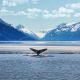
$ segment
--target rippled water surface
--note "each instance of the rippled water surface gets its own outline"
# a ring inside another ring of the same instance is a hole
[[[35,54],[0,54],[0,80],[79,80],[80,78],[80,54],[44,54],[41,56],[35,56]]]

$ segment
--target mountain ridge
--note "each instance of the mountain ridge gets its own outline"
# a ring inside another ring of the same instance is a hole
[[[12,26],[13,25],[8,24],[4,21],[1,19],[0,20],[0,33],[1,37],[0,35],[0,40],[5,41],[34,41],[38,39],[32,37],[31,35],[27,33],[25,34],[24,32],[20,31]]]
[[[75,23],[71,25],[67,25],[66,23],[63,23],[57,26],[56,28],[51,30],[46,33],[46,34],[42,39],[42,40],[47,41],[76,41],[74,40],[79,41],[80,39],[80,22],[76,23]]]
[[[42,38],[38,38],[40,37],[35,34],[37,33],[34,33],[26,28],[22,25],[20,23],[17,27],[16,25],[15,27],[10,24],[6,23],[5,21],[0,18],[0,41],[80,41],[80,22],[79,22],[72,24],[63,23],[59,25],[54,29],[49,30],[46,34],[45,32],[45,34]]]

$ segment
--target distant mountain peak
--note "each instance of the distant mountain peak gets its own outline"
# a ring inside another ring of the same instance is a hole
[[[16,29],[17,29],[25,33],[33,34],[32,33],[32,31],[31,31],[22,25],[20,23],[17,27],[16,25]]]
[[[72,24],[69,24],[63,23],[58,26],[57,26],[56,30],[57,28],[57,31],[73,31],[71,32],[77,31],[77,30],[80,26],[80,22]]]
[[[58,26],[54,29],[51,30],[47,32],[45,36],[44,36],[42,40],[46,40],[55,41],[75,41],[75,40],[79,41],[80,39],[80,22],[77,23],[71,24],[69,24],[63,23]]]
[[[20,24],[17,26],[16,25],[16,29],[18,29],[20,31],[26,33],[24,34],[28,34],[37,39],[39,39],[39,37],[34,33],[28,29],[24,26]]]
[[[69,26],[65,23],[60,24],[58,27],[57,25],[56,32],[59,31],[69,31],[70,30],[70,26]]]
[[[20,29],[24,28],[24,26],[20,24],[17,26],[15,27],[20,30]]]

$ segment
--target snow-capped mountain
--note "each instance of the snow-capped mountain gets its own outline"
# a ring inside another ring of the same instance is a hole
[[[23,40],[27,41],[30,40],[28,41],[36,40],[36,38],[35,38],[29,34],[27,32],[26,34],[23,32],[18,30],[12,26],[10,25],[12,24],[7,24],[6,22],[1,19],[0,20],[0,41],[22,41]]]
[[[79,28],[80,30],[80,22],[76,23],[71,25],[72,28],[71,31],[75,31],[74,32],[78,30]]]
[[[23,26],[21,25],[17,25],[19,26],[14,27],[10,24],[7,23],[1,19],[0,20],[0,41],[34,41],[38,40],[39,42],[39,40],[50,41],[80,41],[80,22],[73,24],[69,24],[63,23],[56,27],[56,28],[49,31],[48,31],[42,39],[37,36],[36,34],[31,31],[27,29]],[[37,35],[41,35],[43,34],[39,34]]]
[[[28,34],[34,38],[38,40],[39,40],[39,37],[34,33],[22,25],[19,25],[15,27],[16,29],[20,31],[26,33],[24,34]]]
[[[66,23],[61,24],[58,26],[56,27],[58,28],[48,31],[42,40],[47,40],[52,41],[56,40],[54,41],[69,41],[80,40],[80,22],[73,24],[64,24]]]
[[[34,33],[32,32],[26,28],[22,25],[19,25],[15,27],[16,29],[25,33],[32,34]]]
[[[57,30],[64,31],[69,31],[73,32],[77,31],[77,30],[80,26],[80,22],[73,24],[68,24],[64,23],[59,25],[58,27],[57,25]]]

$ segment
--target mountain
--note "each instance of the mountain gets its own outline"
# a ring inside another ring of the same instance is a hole
[[[80,22],[73,24],[69,24],[63,23],[57,26],[56,28],[49,31],[48,31],[42,39],[37,36],[36,34],[31,31],[27,29],[22,25],[17,25],[19,26],[14,27],[10,24],[7,23],[1,19],[0,20],[0,41],[40,41],[38,40],[47,41],[80,41]]]
[[[18,25],[17,27],[16,25],[16,29],[24,33],[25,33],[26,36],[28,34],[37,40],[39,40],[39,37],[34,33],[26,28],[22,25]]]
[[[50,41],[79,41],[80,39],[80,22],[73,24],[69,24],[63,23],[58,26],[56,26],[58,27],[54,29],[47,32],[45,36],[41,39],[43,40]]]
[[[23,32],[15,28],[10,24],[7,23],[1,19],[0,20],[0,41],[33,41],[38,39],[35,38],[31,35],[27,33],[26,34]]]

